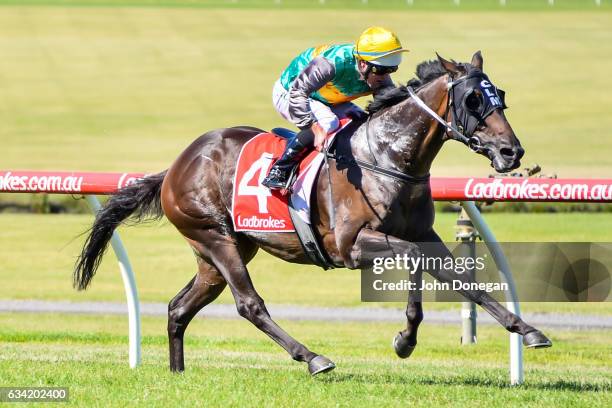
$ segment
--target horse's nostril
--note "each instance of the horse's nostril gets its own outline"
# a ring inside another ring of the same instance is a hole
[[[512,158],[516,157],[515,156],[515,149],[505,147],[500,149],[500,154],[505,157]]]
[[[516,148],[516,153],[517,159],[521,159],[524,155],[525,151],[522,147],[518,146],[520,147]]]

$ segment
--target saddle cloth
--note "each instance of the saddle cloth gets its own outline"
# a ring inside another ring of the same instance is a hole
[[[309,153],[300,163],[297,178],[293,185],[291,194],[283,195],[277,190],[271,190],[261,184],[274,162],[283,154],[287,140],[273,133],[265,132],[257,135],[244,144],[239,155],[234,180],[232,202],[232,218],[235,231],[284,232],[296,231],[289,215],[288,203],[290,198],[293,207],[297,212],[301,219],[310,224],[310,200],[312,189],[324,159],[324,154],[316,150]],[[350,123],[351,119],[342,119],[340,127],[326,138],[325,145],[330,146],[335,136]]]

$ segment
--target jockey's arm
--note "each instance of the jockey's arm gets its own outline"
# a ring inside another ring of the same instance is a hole
[[[288,111],[295,124],[301,129],[309,128],[316,120],[310,108],[308,100],[311,94],[317,91],[327,83],[333,80],[336,73],[335,66],[324,57],[318,56],[313,59],[295,79],[289,91],[289,106]]]

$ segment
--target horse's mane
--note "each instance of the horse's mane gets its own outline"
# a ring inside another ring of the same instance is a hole
[[[417,88],[425,85],[447,73],[439,60],[424,61],[418,64],[416,70],[416,74],[417,78],[413,78],[408,81],[406,85],[395,86],[386,88],[375,94],[373,100],[367,104],[366,110],[370,116],[385,108],[395,105],[411,97],[408,92],[407,87]],[[459,64],[465,66],[467,71],[467,64]]]

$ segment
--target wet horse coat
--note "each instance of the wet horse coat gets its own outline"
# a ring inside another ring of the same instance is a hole
[[[167,171],[147,178],[118,192],[98,215],[75,270],[75,285],[82,289],[90,282],[114,228],[129,216],[166,215],[197,254],[198,273],[168,305],[168,324],[170,368],[175,371],[184,371],[183,337],[186,327],[199,310],[214,300],[228,285],[233,294],[238,312],[280,345],[296,360],[307,363],[312,375],[335,368],[332,361],[313,352],[294,339],[273,321],[253,285],[246,266],[260,248],[273,255],[292,263],[310,263],[294,233],[237,232],[233,230],[231,208],[235,165],[242,145],[263,130],[242,126],[211,131],[198,138],[181,154]],[[445,257],[451,255],[433,229],[434,209],[428,182],[409,183],[358,167],[350,161],[331,161],[328,175],[325,167],[318,178],[312,206],[312,221],[330,258],[350,269],[371,267],[374,258],[401,254]],[[341,138],[337,149],[345,156],[418,178],[425,179],[438,152],[449,137],[445,129],[411,99],[399,98],[392,92],[379,98],[379,109],[373,110],[368,121],[357,128],[351,138]],[[497,171],[506,171],[519,166],[522,149],[501,109],[494,109],[473,131],[480,153],[488,157]],[[482,72],[482,57],[476,52],[470,64],[459,64],[441,59],[421,66],[438,72],[431,78],[423,78],[417,95],[440,116],[450,122],[449,83]],[[530,347],[548,347],[551,343],[543,334],[514,315],[482,290],[461,290],[461,294],[480,305],[508,330],[524,335],[524,343]],[[408,326],[394,338],[395,352],[402,358],[408,357],[416,347],[418,327],[423,318],[420,293],[410,293],[406,313]],[[469,282],[469,277],[449,269],[431,272],[439,280],[448,282],[454,279]],[[332,184],[333,213],[328,207],[329,180]],[[431,242],[440,244],[421,248],[416,242]],[[330,213],[335,215],[335,228],[330,228]],[[416,282],[422,280],[420,271],[413,275]]]

